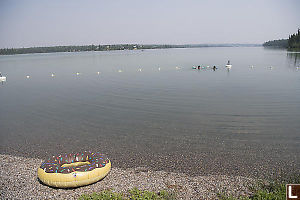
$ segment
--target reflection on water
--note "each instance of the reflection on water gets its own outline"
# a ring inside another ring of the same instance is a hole
[[[298,67],[299,69],[300,65],[300,52],[289,52],[288,51],[287,56],[289,63],[289,65],[296,67]]]

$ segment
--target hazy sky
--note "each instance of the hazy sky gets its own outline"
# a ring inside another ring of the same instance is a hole
[[[262,43],[267,40],[287,38],[289,34],[295,33],[300,26],[300,0],[172,0],[85,0],[0,0],[0,48],[9,47],[20,47],[66,45],[101,44],[137,43],[148,44],[185,44],[208,43]]]

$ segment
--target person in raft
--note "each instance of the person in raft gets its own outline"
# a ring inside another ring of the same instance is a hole
[[[198,69],[200,69],[200,65],[199,64]]]

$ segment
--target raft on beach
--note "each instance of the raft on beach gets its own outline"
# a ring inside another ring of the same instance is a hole
[[[72,154],[65,154],[57,156],[54,156],[42,163],[38,170],[38,178],[45,184],[53,187],[62,188],[66,188],[77,187],[87,185],[98,181],[104,178],[109,172],[111,168],[111,164],[110,160],[103,155],[98,152],[97,153],[87,152]]]

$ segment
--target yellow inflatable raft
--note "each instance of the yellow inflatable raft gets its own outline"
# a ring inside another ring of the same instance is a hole
[[[47,185],[54,187],[62,188],[66,188],[77,187],[90,184],[98,181],[104,178],[109,172],[111,168],[111,164],[110,160],[106,158],[103,154],[98,153],[86,152],[81,153],[73,154],[67,154],[56,156],[54,156],[43,163],[41,165],[38,169],[38,177],[41,181]]]

